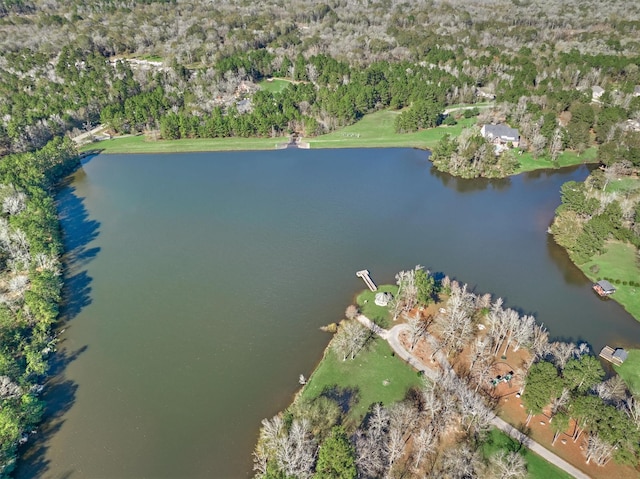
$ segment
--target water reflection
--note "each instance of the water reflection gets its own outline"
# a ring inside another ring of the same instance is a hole
[[[445,187],[454,189],[458,193],[471,193],[491,189],[499,191],[508,189],[512,183],[510,177],[504,178],[492,179],[484,178],[466,179],[453,176],[448,173],[442,172],[438,170],[431,164],[430,171],[432,176],[439,179]]]

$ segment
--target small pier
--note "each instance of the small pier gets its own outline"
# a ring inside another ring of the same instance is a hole
[[[617,348],[615,349],[609,346],[605,346],[601,351],[599,355],[602,358],[616,365],[621,365],[626,359],[628,355],[627,351],[622,348]]]
[[[377,287],[376,285],[372,279],[368,270],[363,270],[356,272],[356,276],[362,278],[365,283],[370,290],[373,291],[377,291]]]

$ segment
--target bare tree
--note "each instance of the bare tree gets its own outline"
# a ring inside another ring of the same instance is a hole
[[[590,434],[587,441],[587,445],[583,452],[586,458],[586,463],[589,464],[592,459],[595,461],[598,466],[603,466],[610,460],[615,449],[614,446],[607,443],[596,434]]]
[[[436,449],[437,442],[437,438],[432,427],[428,427],[424,428],[421,428],[417,434],[413,437],[413,447],[414,461],[413,468],[418,471],[425,456],[433,453]]]
[[[370,331],[356,320],[346,320],[341,322],[337,333],[332,342],[332,347],[345,362],[347,358],[354,359],[359,352],[363,348],[370,337]]]
[[[549,153],[553,162],[555,162],[562,151],[563,144],[562,137],[562,133],[559,127],[555,129],[551,142],[549,146]]]
[[[406,323],[408,327],[410,346],[410,351],[413,351],[415,347],[420,340],[426,336],[427,332],[427,327],[426,323],[422,320],[420,312],[416,312],[415,316],[407,317]]]
[[[508,451],[501,450],[489,458],[490,464],[491,477],[497,479],[520,479],[527,476],[526,462],[523,456],[517,452],[513,451]]]
[[[566,365],[567,361],[576,353],[577,349],[574,343],[559,342],[555,342],[550,344],[550,350],[553,357],[553,361],[560,370],[563,370]]]
[[[354,305],[350,305],[346,308],[345,313],[345,317],[350,320],[354,319],[358,316],[359,312],[358,306]]]

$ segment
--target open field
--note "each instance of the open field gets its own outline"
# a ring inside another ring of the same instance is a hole
[[[640,193],[640,178],[628,177],[626,178],[622,178],[613,181],[607,184],[604,190],[609,193],[613,192],[622,193],[633,192],[633,194]]]
[[[284,90],[291,82],[288,80],[274,78],[270,81],[264,80],[258,84],[262,90],[268,91],[274,93],[278,93]]]
[[[628,351],[628,357],[622,365],[618,366],[614,365],[614,368],[619,375],[623,378],[629,389],[634,395],[640,395],[640,349],[633,349]]]
[[[597,279],[610,278],[616,288],[616,292],[610,298],[618,302],[635,318],[640,321],[640,287],[635,286],[625,285],[624,282],[635,281],[640,281],[640,268],[636,259],[636,250],[632,245],[616,241],[611,241],[606,244],[606,252],[600,256],[594,257],[591,261],[579,266],[586,276],[595,282]],[[591,272],[590,268],[596,265],[600,268],[597,273]]]
[[[324,357],[312,375],[302,393],[303,398],[311,399],[319,396],[327,389],[335,387],[337,391],[341,391],[340,397],[346,398],[350,397],[348,415],[357,425],[363,419],[370,405],[379,402],[387,405],[402,400],[410,387],[422,385],[422,380],[412,368],[393,354],[391,349],[386,341],[376,338],[370,342],[365,351],[360,352],[354,360],[342,361],[332,350],[328,349]]]
[[[271,150],[275,148],[276,143],[286,142],[289,138],[241,138],[237,137],[229,138],[199,139],[159,140],[148,140],[142,135],[136,136],[126,136],[89,144],[82,147],[80,151],[99,150],[104,153],[167,153],[190,152],[219,151],[264,150]]]
[[[541,169],[550,169],[571,166],[586,163],[593,163],[597,161],[597,148],[591,147],[585,151],[580,155],[573,151],[566,151],[560,154],[556,163],[552,162],[550,158],[544,157],[534,159],[532,154],[527,152],[517,157],[520,165],[516,173],[521,173]]]
[[[364,116],[360,121],[334,132],[313,138],[306,138],[312,148],[359,148],[412,147],[425,149],[432,148],[447,132],[453,136],[459,135],[464,126],[472,126],[475,122],[475,118],[461,120],[457,125],[449,127],[443,126],[413,133],[395,133],[394,120],[401,112],[390,110],[382,110]]]
[[[528,449],[520,446],[518,442],[503,432],[495,428],[490,431],[486,441],[482,445],[482,453],[484,458],[488,458],[494,454],[501,450],[510,451],[517,451],[525,458],[527,465],[528,479],[548,479],[552,478],[557,479],[571,478],[571,476]]]

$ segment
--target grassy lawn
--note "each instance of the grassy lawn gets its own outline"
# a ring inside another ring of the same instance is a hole
[[[443,135],[448,133],[454,136],[458,136],[464,126],[472,126],[475,122],[475,118],[461,120],[457,125],[449,127],[442,126],[413,133],[395,133],[394,119],[401,112],[389,110],[382,110],[365,116],[361,120],[354,124],[328,134],[306,139],[310,144],[312,148],[351,148],[398,147],[433,148]]]
[[[375,295],[379,292],[389,292],[396,296],[399,287],[395,285],[383,285],[378,287],[378,291],[374,292],[367,289],[360,293],[356,298],[356,302],[362,314],[373,321],[380,326],[386,328],[390,327],[392,322],[389,309],[388,307],[377,306],[374,301],[375,299]]]
[[[630,390],[634,394],[640,394],[640,349],[633,349],[628,351],[628,357],[622,365],[618,366],[614,366],[614,368],[618,374],[622,377]]]
[[[563,167],[587,163],[592,163],[596,161],[597,155],[597,148],[591,147],[580,155],[572,151],[566,151],[560,154],[556,163],[554,164],[550,158],[544,157],[534,159],[532,154],[528,152],[524,153],[517,158],[520,163],[517,173],[521,173],[539,169]]]
[[[192,139],[168,140],[148,140],[142,135],[117,138],[89,144],[82,147],[80,151],[100,150],[104,153],[167,153],[186,152],[219,151],[262,150],[272,150],[278,142],[286,142],[288,138],[238,138]]]
[[[634,286],[624,285],[622,281],[640,281],[640,268],[636,260],[636,249],[630,244],[612,241],[606,244],[606,252],[599,256],[595,257],[590,261],[578,267],[594,282],[598,279],[609,278],[613,279],[613,283],[616,288],[616,292],[610,297],[618,302],[635,318],[640,321],[640,288]],[[593,273],[590,269],[593,265],[597,265],[599,269],[598,273]]]
[[[614,192],[622,193],[623,192],[630,192],[635,190],[636,193],[640,192],[640,179],[636,178],[626,177],[628,178],[621,178],[617,180],[611,182],[606,186],[605,191],[609,193]]]
[[[528,449],[523,448],[519,450],[527,462],[528,478],[533,479],[547,479],[552,478],[557,479],[571,478],[571,476]],[[519,449],[519,445],[516,441],[506,434],[495,428],[490,431],[488,439],[482,446],[482,453],[485,459],[491,456],[501,450],[514,451]]]
[[[291,83],[289,80],[279,79],[274,78],[270,81],[264,80],[258,84],[262,90],[265,90],[273,93],[277,93],[282,91]]]
[[[322,360],[313,373],[302,393],[302,397],[306,399],[312,399],[321,395],[325,388],[331,388],[335,386],[340,390],[349,390],[354,391],[348,414],[352,420],[359,424],[367,412],[370,405],[379,402],[388,405],[403,399],[407,391],[410,387],[422,384],[422,380],[412,368],[401,360],[393,355],[389,345],[381,339],[377,338],[371,342],[366,350],[361,352],[354,360],[342,361],[332,350],[328,350]]]

